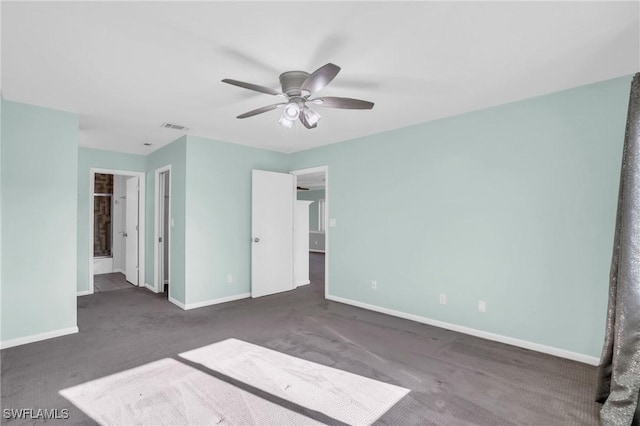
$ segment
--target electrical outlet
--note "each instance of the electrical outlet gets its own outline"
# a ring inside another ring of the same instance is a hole
[[[442,293],[440,293],[439,298],[439,303],[442,305],[446,305],[447,303],[447,295]]]
[[[233,278],[232,274],[227,274],[227,283],[230,284],[233,282]]]
[[[483,313],[487,311],[487,305],[485,301],[480,300],[478,303],[478,311]]]
[[[375,290],[376,288],[377,290],[377,280],[372,280],[371,283],[371,288]]]

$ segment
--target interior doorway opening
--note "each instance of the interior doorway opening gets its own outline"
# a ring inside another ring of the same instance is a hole
[[[144,184],[144,173],[101,169],[91,169],[90,178],[90,221],[89,294],[135,287],[143,285],[144,277],[143,253],[144,249],[144,204],[140,198]]]
[[[295,278],[297,287],[308,284],[322,288],[326,298],[328,288],[326,280],[328,267],[327,253],[328,249],[328,169],[325,165],[317,168],[305,169],[292,172],[296,177],[296,193],[294,225],[294,234]]]

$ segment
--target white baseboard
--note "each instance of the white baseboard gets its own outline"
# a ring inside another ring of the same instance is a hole
[[[184,304],[176,299],[170,296],[168,296],[169,303],[170,302],[174,304],[182,309],[186,309]]]
[[[251,293],[245,293],[211,300],[193,303],[187,304],[183,309],[187,310],[213,305],[247,298],[251,297]]]
[[[90,290],[85,290],[83,291],[79,291],[77,292],[77,296],[83,296],[93,294]]]
[[[297,283],[296,286],[297,287],[310,284],[310,280],[305,280],[307,281],[302,281]]]
[[[126,272],[124,270],[120,269],[114,269],[113,272],[116,273],[121,273],[125,275],[126,275]]]
[[[67,328],[33,335],[9,340],[0,342],[0,349],[4,349],[17,346],[35,342],[49,339],[66,335],[71,334],[78,333],[79,330],[78,327],[71,327]]]
[[[144,287],[150,290],[155,293],[157,293],[156,289],[152,286],[145,282],[144,285]]]
[[[168,298],[170,302],[176,305],[185,310],[188,310],[202,307],[212,305],[233,301],[248,298],[252,295],[249,293],[245,293],[206,301],[187,304],[184,304],[169,296]]]
[[[327,295],[326,299],[390,315],[458,332],[519,347],[576,361],[591,365],[598,365],[600,360],[596,357],[570,351],[540,344],[467,327],[441,321],[416,315],[390,309],[335,296]]]
[[[325,253],[325,250],[309,249],[309,252],[324,253]]]
[[[184,304],[175,299],[170,296],[167,298],[170,302],[185,310],[195,309],[197,308],[228,302],[251,297],[251,293],[245,293],[206,301],[187,304]]]

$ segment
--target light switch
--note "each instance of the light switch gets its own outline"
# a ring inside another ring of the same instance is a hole
[[[329,226],[332,227],[336,227],[336,219],[334,218],[330,218],[329,221]]]

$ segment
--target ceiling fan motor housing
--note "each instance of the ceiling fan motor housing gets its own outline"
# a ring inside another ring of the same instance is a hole
[[[282,90],[288,97],[298,97],[302,96],[301,87],[310,74],[304,71],[289,71],[281,74],[279,78],[281,84]]]

